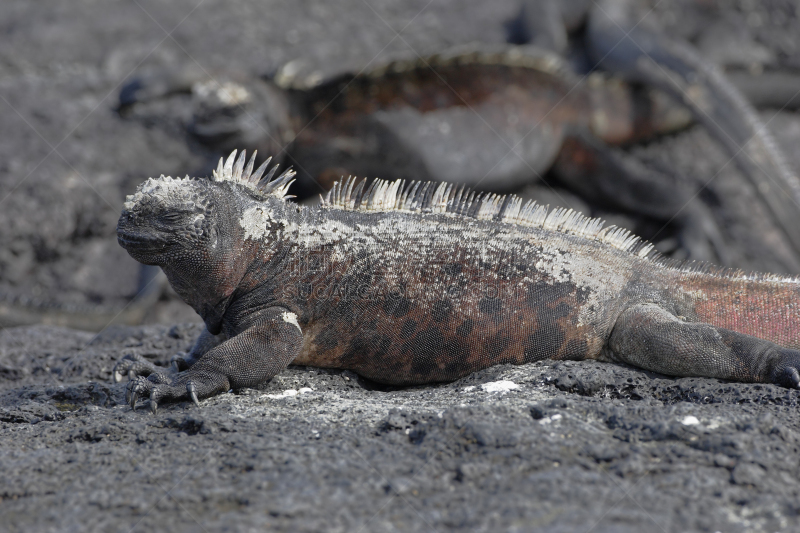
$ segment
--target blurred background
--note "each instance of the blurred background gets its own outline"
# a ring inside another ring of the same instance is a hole
[[[567,15],[536,11],[538,3],[515,0],[410,0],[265,1],[227,0],[29,2],[25,0],[3,0],[0,11],[0,326],[46,322],[97,330],[113,322],[174,323],[200,321],[150,270],[143,270],[116,242],[115,227],[125,196],[148,176],[208,173],[228,145],[198,138],[196,126],[204,104],[201,86],[233,80],[257,95],[254,85],[294,74],[289,105],[297,108],[304,95],[334,79],[334,97],[358,74],[378,78],[388,61],[427,58],[459,45],[494,51],[533,42],[562,58],[568,94],[578,83],[586,94],[618,74],[598,64],[587,49],[585,2],[560,2]],[[614,154],[649,176],[659,176],[661,187],[684,191],[678,206],[693,205],[698,218],[687,221],[676,208],[674,216],[616,205],[599,197],[596,187],[577,186],[566,170],[554,171],[545,162],[540,169],[502,189],[555,206],[571,208],[633,230],[654,242],[665,255],[679,259],[707,259],[735,268],[797,274],[797,253],[750,180],[705,125],[688,123],[670,132],[617,142]],[[792,173],[800,168],[800,119],[793,76],[800,67],[798,2],[783,0],[639,0],[626,2],[640,31],[655,32],[685,44],[723,72],[756,105],[758,118],[773,135]],[[292,136],[277,137],[279,154],[259,152],[260,158],[275,154],[287,164],[304,164],[292,150]],[[692,237],[708,243],[706,256],[687,245],[687,225],[693,220],[701,227]],[[536,27],[564,22],[566,43]],[[316,117],[300,110],[295,122],[295,134]],[[249,118],[261,116],[258,101],[247,102],[243,108]],[[299,190],[300,200],[313,203],[317,190]],[[443,62],[422,62],[422,69],[450,68]],[[477,188],[498,189],[484,181]]]

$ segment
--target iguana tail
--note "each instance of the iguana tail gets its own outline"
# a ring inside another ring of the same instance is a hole
[[[684,292],[693,299],[696,318],[687,320],[701,322],[767,340],[787,348],[800,349],[800,279],[766,274],[746,275],[742,273],[722,274],[697,272],[683,274],[684,278],[680,283]]]

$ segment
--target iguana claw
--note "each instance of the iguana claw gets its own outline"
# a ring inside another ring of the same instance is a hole
[[[787,385],[793,388],[800,389],[800,373],[797,368],[792,368],[787,370],[786,377]]]
[[[188,368],[191,364],[186,362],[190,357],[184,352],[179,352],[172,356],[170,363],[170,370],[174,375]]]
[[[151,395],[150,402],[150,410],[153,415],[157,415],[158,404],[156,400]]]
[[[197,384],[193,381],[183,382],[178,378],[170,383],[159,381],[162,375],[151,375],[148,379],[140,376],[129,382],[126,388],[126,394],[125,398],[126,402],[134,410],[139,399],[149,398],[150,403],[149,407],[152,414],[156,416],[160,401],[177,401],[183,399],[188,395],[194,404],[199,406],[199,399],[197,391]]]
[[[138,376],[147,376],[156,373],[162,372],[167,369],[157,366],[147,359],[139,354],[134,353],[132,354],[127,354],[120,359],[115,365],[112,371],[114,382],[121,382],[123,379],[126,374],[129,380],[133,380]]]
[[[186,385],[186,389],[192,400],[195,405],[199,407],[199,402],[196,391],[196,387],[194,383],[189,381]]]
[[[153,382],[140,376],[128,383],[126,390],[126,401],[134,411],[138,399],[143,396],[152,396],[153,388]]]

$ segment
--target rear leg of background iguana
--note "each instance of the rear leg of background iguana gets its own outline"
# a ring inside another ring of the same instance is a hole
[[[632,17],[624,0],[602,0],[593,4],[587,27],[587,41],[591,55],[595,57],[602,68],[647,85],[659,88],[672,95],[689,108],[697,119],[725,148],[753,185],[756,192],[767,206],[795,252],[795,257],[800,258],[800,192],[800,181],[789,166],[771,135],[752,107],[744,97],[716,66],[703,58],[689,43],[673,39],[651,28],[646,28]]]
[[[553,171],[565,185],[584,199],[667,223],[674,222],[679,228],[679,241],[691,259],[719,263],[725,265],[731,264],[731,254],[709,209],[695,198],[696,192],[684,184],[679,183],[673,176],[669,176],[647,167],[618,148],[609,146],[589,132],[581,130],[572,132],[565,140],[560,153],[553,167]]]
[[[154,374],[147,378],[140,376],[128,383],[126,399],[133,409],[139,397],[149,397],[151,411],[155,413],[160,402],[190,399],[196,403],[201,399],[229,390],[255,386],[268,381],[296,358],[302,344],[302,334],[295,315],[285,309],[276,307],[262,311],[250,321],[251,325],[241,332],[229,338],[208,351],[186,370],[170,376],[169,382],[161,382],[162,376]]]
[[[772,383],[788,387],[800,388],[800,351],[786,348],[758,338],[703,323],[687,322],[654,304],[639,304],[623,312],[615,323],[608,345],[610,359],[623,362],[653,371],[675,376],[697,376],[712,377],[739,381]]]

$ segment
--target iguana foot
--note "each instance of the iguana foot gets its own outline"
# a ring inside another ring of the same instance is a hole
[[[135,411],[136,403],[140,398],[148,397],[150,401],[150,410],[154,415],[157,414],[158,405],[164,401],[175,401],[190,398],[196,406],[200,404],[197,395],[197,386],[193,381],[189,381],[184,384],[179,383],[184,380],[174,379],[172,383],[166,382],[157,382],[151,378],[156,374],[146,378],[140,376],[129,382],[126,391],[126,401]]]
[[[229,385],[227,380],[223,375],[214,373],[204,372],[202,374],[186,371],[174,375],[152,374],[148,377],[138,376],[130,380],[126,389],[126,401],[135,411],[137,400],[147,397],[150,401],[150,410],[153,414],[157,414],[158,406],[165,402],[173,402],[191,400],[194,404],[199,406],[199,398],[205,398],[226,389]]]
[[[777,363],[772,373],[772,382],[779,385],[790,388],[800,389],[800,351],[787,349],[782,351],[780,359]]]
[[[162,367],[156,365],[142,356],[137,354],[126,354],[122,359],[117,362],[113,370],[113,378],[115,382],[120,383],[126,375],[131,380],[139,376],[148,376],[169,373],[169,369]],[[165,375],[162,379],[169,380]]]
[[[630,307],[618,317],[609,340],[608,345],[617,360],[650,370],[674,376],[705,376],[747,382],[769,383],[795,389],[800,388],[800,350],[786,348],[766,340],[702,322],[688,322],[651,302]]]

